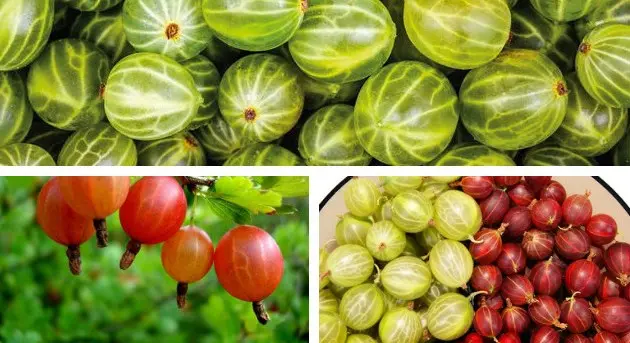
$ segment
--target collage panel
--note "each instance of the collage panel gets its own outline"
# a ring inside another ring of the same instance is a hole
[[[319,343],[407,343],[451,341],[462,342],[627,342],[630,337],[630,210],[627,201],[630,195],[621,176],[605,177],[567,176],[469,176],[459,177],[439,176],[339,177],[339,183],[329,182],[329,188],[321,194],[319,226]]]
[[[309,299],[308,294],[309,224],[308,177],[262,177],[80,176],[58,176],[54,177],[0,177],[0,342],[209,342],[309,342]]]

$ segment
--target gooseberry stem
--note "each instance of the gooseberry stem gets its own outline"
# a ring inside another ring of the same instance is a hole
[[[206,186],[211,186],[214,184],[215,180],[212,178],[199,177],[191,176],[185,176],[184,178],[187,182],[189,184],[199,185]]]
[[[68,258],[69,262],[69,268],[72,274],[75,275],[79,275],[81,272],[81,265],[80,250],[78,245],[69,245],[67,248],[66,254]]]
[[[107,246],[108,244],[108,236],[106,220],[104,219],[94,219],[93,222],[94,227],[96,231],[97,245],[98,248],[103,248]]]
[[[132,239],[128,242],[125,253],[123,255],[120,261],[120,269],[125,270],[129,268],[133,262],[135,258],[135,257],[140,250],[141,248],[141,243],[136,241]]]
[[[178,282],[177,287],[177,305],[179,309],[183,309],[186,305],[186,296],[188,289],[188,283],[180,282]]]
[[[256,315],[257,319],[258,320],[260,324],[265,325],[267,324],[270,319],[270,318],[268,314],[265,309],[264,305],[262,301],[258,301],[256,302],[252,302],[253,308],[253,310]]]

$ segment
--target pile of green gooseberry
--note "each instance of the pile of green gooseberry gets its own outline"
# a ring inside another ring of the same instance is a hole
[[[482,212],[476,201],[464,192],[452,189],[449,184],[460,178],[460,177],[381,177],[381,188],[367,178],[352,178],[342,190],[348,212],[340,217],[335,229],[335,240],[325,243],[320,251],[319,270],[319,343],[370,342],[395,343],[418,343],[433,339],[451,341],[463,336],[472,325],[474,312],[471,300],[477,293],[464,294],[473,271],[473,259],[467,247],[461,242],[470,239],[482,226]]]
[[[630,137],[627,133],[630,91],[630,0],[451,0],[277,0],[14,0],[0,2],[0,85],[0,165],[328,165],[611,165],[630,165]]]

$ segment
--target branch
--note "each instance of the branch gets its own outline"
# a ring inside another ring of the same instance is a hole
[[[187,184],[190,184],[198,186],[212,186],[216,180],[212,178],[200,177],[188,176],[184,176],[185,181],[186,180]]]

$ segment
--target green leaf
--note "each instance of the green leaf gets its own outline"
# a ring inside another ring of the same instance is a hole
[[[308,176],[291,176],[287,177],[277,177],[278,179],[271,187],[267,189],[278,193],[285,197],[301,197],[308,196],[309,192],[309,180]]]
[[[217,198],[205,198],[208,200],[208,204],[211,210],[218,216],[224,220],[227,220],[235,222],[238,224],[246,224],[251,223],[252,218],[250,212],[245,208],[241,206],[227,201],[223,199]]]
[[[216,196],[235,204],[239,205],[251,211],[253,214],[274,212],[276,207],[282,206],[282,195],[273,191],[265,190],[254,188],[254,184],[252,180],[246,177],[223,177],[218,179],[215,183]]]
[[[282,178],[283,177],[275,176],[260,176],[256,177],[253,177],[253,180],[258,184],[264,189],[270,189],[279,182]]]
[[[294,206],[285,204],[283,206],[277,207],[275,213],[271,213],[273,214],[276,215],[293,215],[298,213],[298,209]]]

